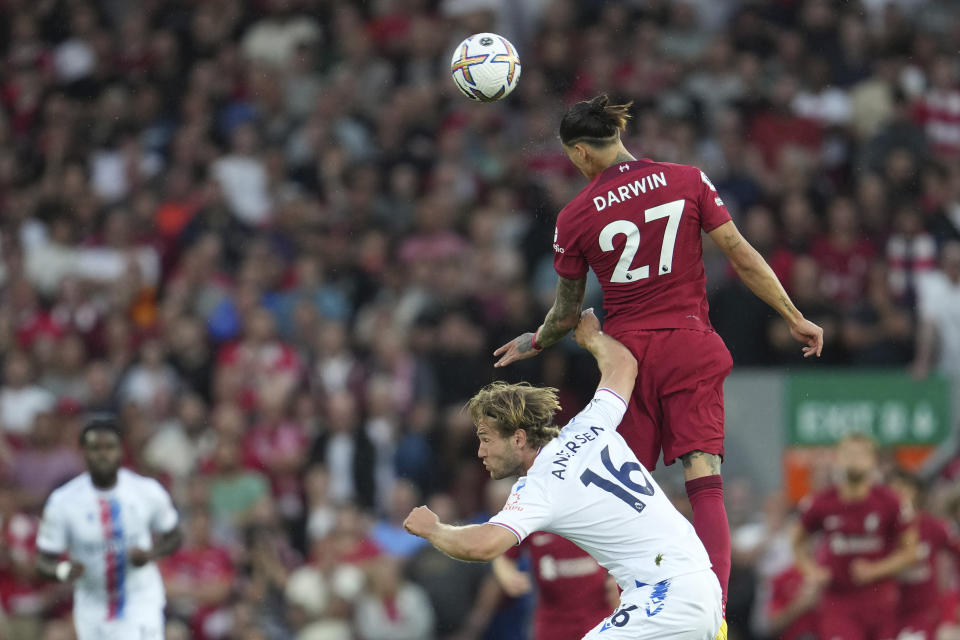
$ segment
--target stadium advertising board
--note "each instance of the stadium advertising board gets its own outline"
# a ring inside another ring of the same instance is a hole
[[[815,446],[830,445],[850,431],[869,433],[882,445],[935,445],[947,438],[952,422],[952,413],[949,382],[945,377],[935,376],[919,382],[902,372],[816,372],[818,373],[789,375],[786,381],[785,406],[788,444],[794,446]]]

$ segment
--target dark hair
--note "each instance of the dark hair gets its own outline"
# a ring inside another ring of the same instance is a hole
[[[609,98],[605,93],[591,99],[577,103],[570,108],[562,118],[559,131],[561,141],[568,146],[581,142],[598,146],[605,146],[615,141],[619,134],[625,127],[630,116],[628,111],[633,102],[611,106]]]
[[[90,419],[84,427],[79,436],[79,444],[82,449],[85,446],[87,434],[94,432],[107,432],[115,434],[119,440],[122,440],[122,434],[117,419],[111,415],[97,415]]]

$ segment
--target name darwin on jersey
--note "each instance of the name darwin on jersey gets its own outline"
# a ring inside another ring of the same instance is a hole
[[[564,449],[561,449],[555,456],[552,462],[554,467],[550,473],[559,479],[564,480],[567,465],[572,458],[580,450],[582,446],[596,439],[596,435],[604,431],[601,427],[593,426],[590,430],[575,435],[574,439],[564,445]]]
[[[615,189],[608,190],[605,196],[601,195],[593,197],[593,202],[598,212],[614,204],[618,204],[624,201],[646,193],[647,191],[667,186],[667,182],[663,172],[653,174],[645,175],[627,184],[621,185]]]

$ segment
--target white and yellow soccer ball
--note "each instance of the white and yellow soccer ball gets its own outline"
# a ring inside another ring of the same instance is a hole
[[[515,48],[505,37],[491,33],[477,33],[463,40],[453,53],[451,64],[452,78],[458,89],[467,97],[475,101],[492,102],[504,98],[514,90],[518,83],[521,72],[521,64]]]

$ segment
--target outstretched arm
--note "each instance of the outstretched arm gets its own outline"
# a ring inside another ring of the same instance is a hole
[[[506,528],[489,523],[463,526],[455,526],[441,523],[437,515],[424,505],[413,509],[402,525],[409,532],[427,540],[435,547],[452,558],[464,561],[491,561],[517,543],[517,536]]]
[[[804,357],[815,355],[820,356],[823,344],[823,332],[820,327],[804,318],[794,305],[773,271],[762,257],[741,234],[733,222],[729,221],[721,225],[708,234],[727,256],[738,275],[751,291],[779,313],[787,322],[794,338],[807,345],[803,349]]]
[[[575,332],[575,338],[578,344],[589,351],[597,361],[601,376],[598,388],[606,388],[612,390],[622,398],[629,398],[632,393],[638,372],[637,360],[625,345],[601,331],[599,320],[595,316],[592,308],[583,311]]]
[[[562,277],[558,277],[555,301],[546,316],[542,325],[534,332],[525,333],[497,349],[493,355],[501,357],[493,366],[502,367],[513,362],[535,356],[542,348],[550,346],[558,341],[577,326],[585,292],[586,278],[573,280]]]

